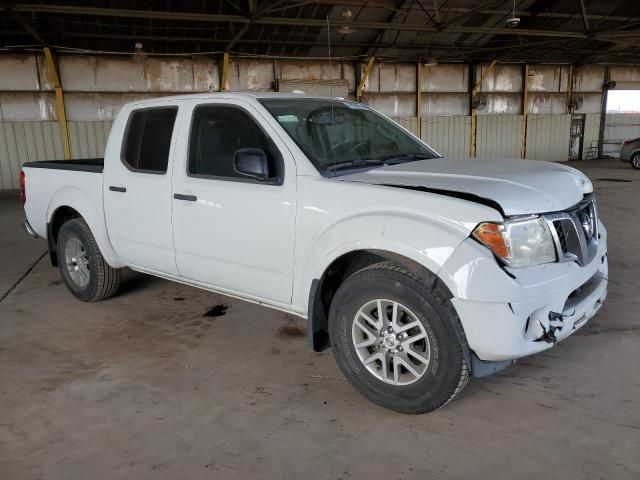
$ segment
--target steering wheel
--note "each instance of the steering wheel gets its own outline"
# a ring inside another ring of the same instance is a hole
[[[340,148],[345,145],[351,144],[355,144],[352,148],[348,150],[347,154],[350,154],[354,152],[358,149],[362,147],[369,148],[368,144],[363,142],[356,142],[348,140],[347,140],[340,142],[333,146],[331,149],[332,154],[334,154],[338,148]]]

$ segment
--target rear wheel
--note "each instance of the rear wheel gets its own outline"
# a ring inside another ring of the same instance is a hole
[[[431,289],[405,269],[391,262],[382,262],[363,269],[352,275],[339,288],[332,302],[329,317],[329,331],[336,361],[351,384],[362,394],[374,403],[399,412],[412,414],[428,412],[446,404],[463,389],[470,378],[462,347],[453,324],[460,321],[450,301],[436,289]]]
[[[630,162],[633,168],[636,169],[640,169],[640,152],[635,152],[631,157]]]
[[[106,263],[90,230],[84,220],[78,218],[67,221],[61,228],[57,240],[57,249],[58,263],[64,282],[73,295],[80,300],[90,302],[104,300],[114,295],[117,291],[120,281],[121,270],[112,268]]]

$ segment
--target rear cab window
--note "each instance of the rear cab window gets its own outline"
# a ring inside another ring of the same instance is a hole
[[[129,170],[140,173],[165,174],[167,171],[172,135],[178,110],[178,106],[166,106],[168,107],[147,108],[133,111],[130,115],[125,132],[121,155],[122,162]]]

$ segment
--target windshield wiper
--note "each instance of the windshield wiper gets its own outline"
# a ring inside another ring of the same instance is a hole
[[[346,168],[374,165],[390,165],[407,162],[408,161],[428,159],[437,158],[428,154],[422,153],[416,153],[414,154],[405,154],[397,156],[394,156],[382,159],[361,159],[345,162],[338,163],[327,167],[325,171],[330,172],[340,170]]]
[[[333,165],[326,167],[326,171],[329,172],[339,170],[345,168],[349,168],[362,166],[375,165],[381,165],[385,164],[385,161],[377,159],[368,159],[364,160],[360,159],[346,162],[337,163]]]
[[[437,158],[429,154],[423,153],[416,153],[414,154],[405,154],[397,156],[391,157],[386,158],[383,160],[385,164],[389,164],[400,163],[407,161],[418,160],[430,159]]]

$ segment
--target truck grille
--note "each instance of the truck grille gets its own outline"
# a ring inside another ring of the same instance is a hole
[[[573,208],[563,212],[554,213],[545,215],[553,236],[559,260],[564,261],[575,261],[581,265],[589,263],[597,253],[598,235],[598,224],[597,209],[594,196],[590,195]]]

